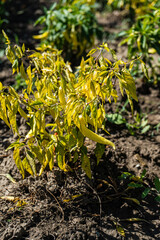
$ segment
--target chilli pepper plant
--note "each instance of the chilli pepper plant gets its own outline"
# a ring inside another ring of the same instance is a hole
[[[25,46],[20,47],[16,45],[12,46],[6,34],[4,33],[7,44],[6,54],[9,60],[12,64],[13,73],[20,72],[26,83],[27,88],[18,94],[12,86],[4,86],[0,82],[0,118],[12,129],[13,133],[18,135],[18,139],[7,148],[9,149],[14,148],[13,157],[18,168],[24,178],[26,171],[33,175],[41,175],[47,165],[51,171],[55,163],[64,171],[72,171],[74,165],[77,161],[81,163],[82,168],[86,173],[88,177],[91,177],[90,161],[87,152],[87,148],[84,143],[86,137],[97,142],[95,153],[98,163],[105,145],[109,145],[115,148],[114,143],[98,134],[100,128],[105,130],[105,100],[112,102],[113,99],[116,103],[118,97],[116,87],[118,83],[122,96],[126,92],[128,98],[133,111],[132,98],[137,101],[135,82],[130,72],[134,62],[127,63],[117,59],[113,51],[109,49],[106,43],[101,45],[100,47],[89,52],[87,60],[82,59],[77,72],[73,72],[68,62],[65,63],[61,55],[61,51],[54,49],[43,51],[35,51],[25,50]],[[17,119],[18,114],[25,119],[28,130],[25,136],[20,135],[18,130]],[[105,51],[113,54],[113,62],[102,56]],[[41,166],[37,174],[37,164]],[[25,67],[26,59],[29,65]],[[50,121],[45,120],[49,117]]]

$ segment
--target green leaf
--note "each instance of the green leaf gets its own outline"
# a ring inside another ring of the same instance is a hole
[[[140,184],[132,182],[128,184],[128,187],[136,188],[140,188],[143,187],[143,184]]]
[[[105,145],[98,143],[97,142],[96,147],[94,151],[95,155],[97,159],[97,164],[98,166],[99,162],[103,155],[105,150]]]
[[[160,180],[157,176],[154,180],[155,187],[158,192],[160,192]]]
[[[84,138],[83,134],[79,131],[78,132],[77,143],[78,147],[82,147],[84,143]]]
[[[56,157],[57,162],[59,167],[61,170],[65,170],[65,155],[64,148],[63,148],[59,145],[57,148],[57,152],[58,150]]]
[[[141,131],[142,134],[146,133],[148,130],[149,132],[150,126],[151,125],[148,125],[144,127]]]
[[[151,189],[149,188],[145,188],[145,190],[143,191],[141,196],[143,200],[146,196],[147,196]]]
[[[156,195],[158,196],[154,199],[159,202],[160,202],[160,195]]]
[[[142,180],[145,176],[147,171],[145,170],[147,169],[144,169],[141,174],[141,178]]]
[[[106,114],[107,119],[108,121],[117,125],[123,124],[127,122],[126,121],[121,114],[117,113],[113,114]]]
[[[123,172],[119,178],[122,179],[126,179],[131,176],[132,176],[132,174],[128,172]]]
[[[47,156],[49,164],[50,171],[51,169],[52,171],[54,164],[54,160],[55,148],[53,145],[48,149],[47,154]]]

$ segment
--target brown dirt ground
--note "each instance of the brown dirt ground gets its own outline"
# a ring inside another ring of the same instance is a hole
[[[160,139],[159,132],[153,127],[160,122],[160,97],[158,89],[150,86],[145,92],[143,82],[137,83],[137,94],[140,102],[134,106],[136,110],[140,109],[144,113],[148,113],[148,120],[151,127],[147,134],[143,135],[136,131],[134,136],[130,135],[128,131],[124,125],[117,125],[106,122],[107,128],[111,134],[109,137],[116,145],[115,151],[110,148],[106,148],[105,153],[97,167],[93,150],[95,146],[93,142],[88,140],[86,143],[91,155],[92,177],[90,181],[80,169],[73,173],[63,173],[56,166],[52,172],[45,171],[41,177],[34,178],[30,176],[23,180],[14,163],[11,150],[7,152],[5,150],[14,140],[12,133],[2,121],[0,121],[0,196],[11,196],[15,198],[15,201],[9,201],[4,199],[0,199],[0,239],[5,240],[28,240],[59,240],[97,240],[95,239],[105,240],[124,239],[118,232],[118,226],[122,227],[128,240],[160,240],[160,214],[159,210],[160,204],[154,200],[155,195],[150,193],[145,199],[141,198],[142,189],[129,190],[128,192],[123,192],[127,187],[127,181],[122,182],[118,177],[124,172],[129,172],[137,176],[141,174],[144,168],[148,171],[144,182],[153,188],[153,180],[156,175],[160,178]],[[31,20],[28,26],[26,19],[32,16],[34,20],[41,14],[41,1],[28,1],[32,4],[22,5],[19,0],[16,7],[20,7],[19,11],[23,9],[21,17],[17,15],[12,16],[12,20],[13,28],[20,37],[20,42],[29,42],[31,47],[35,44],[31,37],[36,30],[33,29]],[[0,75],[1,81],[6,84],[10,84],[14,81],[11,75],[11,70],[10,65],[7,60],[3,58],[0,65]],[[120,16],[115,13],[111,17],[99,19],[106,27],[108,31],[113,31],[114,26],[119,24]],[[2,174],[10,174],[17,182],[13,183]],[[128,200],[123,198],[135,198],[140,201],[140,205],[136,204],[135,201]],[[115,106],[111,107],[107,102],[106,107],[110,113]],[[71,201],[64,201],[75,195],[80,196]],[[21,123],[20,131],[25,134],[25,126]],[[121,50],[120,56],[125,56],[124,51]],[[140,219],[137,223],[136,219]]]

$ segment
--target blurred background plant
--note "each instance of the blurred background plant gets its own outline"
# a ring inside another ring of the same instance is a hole
[[[5,46],[4,42],[5,42],[4,38],[2,34],[2,30],[8,22],[9,11],[8,13],[7,9],[8,5],[11,0],[1,0],[0,3],[0,40],[1,38],[0,45],[0,57],[4,56],[5,51],[4,48],[5,50],[4,44]]]
[[[35,25],[43,25],[43,29],[39,31],[40,35],[33,36],[36,39],[40,39],[41,41],[40,45],[37,49],[46,49],[52,47],[56,48],[63,51],[63,57],[74,65],[77,65],[80,61],[81,57],[85,55],[88,50],[95,44],[95,38],[102,39],[102,28],[98,24],[97,20],[95,16],[95,9],[94,5],[95,1],[82,1],[84,0],[79,1],[75,0],[76,1],[66,1],[62,0],[59,4],[54,3],[49,10],[44,7],[44,15],[39,17],[35,23]]]
[[[124,10],[128,11],[128,16],[130,19],[130,24],[132,24],[138,16],[146,14],[152,7],[160,7],[160,1],[158,0],[153,0],[155,1],[149,0],[108,0],[107,5],[111,7],[111,10],[119,9],[120,10]]]
[[[27,87],[25,80],[22,76],[20,72],[16,74],[15,79],[15,84],[13,86],[15,90],[18,90],[23,89]]]
[[[160,66],[158,62],[153,57],[154,53],[160,56],[160,9],[152,8],[152,11],[151,11],[144,15],[137,18],[136,21],[129,30],[121,32],[118,36],[124,36],[125,38],[120,44],[120,45],[127,44],[128,48],[128,55],[129,59],[133,59],[138,56],[137,55],[141,57],[141,58],[145,63],[148,68],[150,74],[149,77],[150,81],[155,83],[156,85],[159,78],[160,73],[159,70]],[[139,67],[136,68],[135,74],[139,73]]]

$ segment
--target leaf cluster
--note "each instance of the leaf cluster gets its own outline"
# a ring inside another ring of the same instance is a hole
[[[93,5],[94,1],[63,1],[59,4],[54,3],[49,10],[45,8],[44,10],[45,14],[37,19],[35,25],[39,24],[43,25],[43,29],[39,32],[41,34],[33,37],[37,39],[41,39],[41,44],[39,48],[43,48],[43,49],[49,45],[59,50],[63,50],[63,56],[68,60],[75,64],[76,59],[78,59],[89,49],[93,46],[95,40],[95,36],[101,38],[102,34],[102,30],[98,24],[96,19]]]
[[[123,172],[119,178],[124,180],[125,181],[129,181],[127,190],[138,189],[142,189],[141,199],[142,197],[142,199],[146,198],[149,193],[152,194],[157,202],[160,202],[160,179],[156,176],[153,181],[153,186],[151,187],[146,181],[145,177],[147,172],[146,173],[146,169],[144,169],[140,176],[136,176],[128,172]]]
[[[148,122],[147,116],[146,114],[138,113],[134,113],[134,115],[132,119],[132,122],[127,121],[127,118],[123,116],[125,115],[123,113],[130,115],[130,111],[129,114],[125,107],[128,103],[128,99],[120,111],[119,107],[116,112],[116,113],[105,114],[108,121],[112,123],[117,125],[121,125],[124,124],[130,133],[131,135],[135,135],[137,133],[144,134],[148,132],[151,126],[150,126]]]

